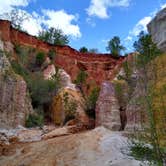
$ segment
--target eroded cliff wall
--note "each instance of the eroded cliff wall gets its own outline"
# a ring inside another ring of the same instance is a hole
[[[0,20],[0,38],[6,43],[10,43],[23,45],[32,47],[45,52],[47,53],[51,49],[55,50],[56,54],[55,64],[60,67],[63,68],[71,77],[74,81],[77,75],[80,70],[85,70],[88,74],[88,83],[92,84],[91,83],[99,85],[101,84],[103,80],[111,80],[115,75],[119,69],[124,59],[123,57],[118,58],[114,58],[109,54],[99,54],[81,53],[74,49],[68,46],[56,46],[43,42],[39,40],[35,37],[31,36],[24,32],[21,32],[11,27],[11,25],[9,21]]]
[[[30,98],[27,91],[27,87],[26,83],[21,76],[18,75],[13,71],[11,66],[4,52],[0,51],[0,128],[14,128],[20,125],[25,125],[26,118],[28,117],[29,113],[33,112],[32,111],[32,108]]]
[[[148,30],[151,35],[154,42],[155,43],[157,44],[158,48],[165,52],[166,52],[166,8],[165,8],[159,12],[156,16],[148,25]]]

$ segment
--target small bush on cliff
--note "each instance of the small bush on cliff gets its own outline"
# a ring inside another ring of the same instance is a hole
[[[95,54],[99,53],[98,49],[96,48],[90,48],[88,52],[90,53],[94,53]]]
[[[74,82],[76,85],[83,85],[85,83],[88,76],[88,75],[85,71],[81,70],[80,70]]]
[[[70,99],[68,93],[66,93],[68,92],[64,93],[63,98],[64,103],[65,115],[65,119],[64,124],[68,121],[75,118],[76,115],[77,105],[76,101],[72,100],[74,99]]]
[[[42,52],[38,52],[36,56],[36,64],[40,66],[44,63],[45,59],[45,54]]]
[[[89,96],[87,97],[86,102],[86,106],[85,110],[88,116],[95,119],[95,113],[96,103],[99,95],[100,89],[99,87],[95,87],[94,90],[93,88]]]
[[[120,38],[118,36],[114,36],[111,40],[108,41],[108,46],[106,48],[107,51],[111,51],[110,52],[113,56],[118,57],[120,55],[121,51],[125,50],[125,47],[122,45],[121,44]]]
[[[15,51],[19,60],[22,65],[26,65],[30,62],[28,62],[29,58],[28,60],[29,56],[29,48],[24,46],[18,45],[20,44],[15,43],[14,46]]]
[[[43,106],[43,105],[48,103],[51,101],[52,95],[53,97],[56,93],[59,87],[59,83],[57,78],[57,81],[54,77],[52,80],[44,80],[41,74],[39,73],[40,74],[36,74],[28,80],[28,87],[30,91],[33,107],[36,108]]]
[[[61,29],[57,29],[52,27],[50,29],[46,30],[40,31],[38,37],[39,39],[49,43],[51,44],[58,45],[65,45],[69,43],[68,36],[64,34],[62,30]]]
[[[88,53],[88,49],[86,47],[82,47],[78,50],[82,53]]]
[[[48,57],[52,60],[54,60],[56,56],[56,52],[52,49],[50,49],[48,53]]]
[[[44,123],[44,118],[43,114],[39,113],[41,114],[37,113],[33,113],[35,114],[30,114],[26,120],[25,126],[29,128],[33,127],[37,127],[38,126],[42,127]]]
[[[28,78],[29,73],[27,69],[22,66],[22,65],[15,61],[11,61],[11,65],[15,73],[16,73],[20,75],[26,80],[27,76]]]

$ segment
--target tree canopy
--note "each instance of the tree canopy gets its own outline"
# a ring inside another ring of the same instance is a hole
[[[156,57],[161,54],[161,52],[157,47],[155,43],[154,44],[151,37],[152,36],[142,31],[138,36],[138,40],[134,42],[133,46],[135,49],[135,51],[139,53],[138,60],[137,62],[140,67],[143,66]]]
[[[38,37],[39,39],[49,43],[51,44],[58,45],[65,45],[69,43],[69,41],[68,36],[63,33],[61,29],[59,29],[51,27],[52,28],[50,28],[47,30],[40,31]]]
[[[141,31],[138,37],[138,41],[135,41],[133,45],[135,49],[135,51],[136,51],[141,55],[139,56],[143,56],[140,58],[144,58],[144,60],[150,60],[161,54],[161,52],[157,47],[155,43],[154,44],[151,37],[152,36],[148,34],[142,31],[142,33]]]
[[[82,47],[78,50],[82,53],[87,53],[88,51],[88,49],[84,46]]]
[[[122,44],[121,46],[120,38],[118,36],[114,36],[111,40],[108,41],[108,46],[106,48],[107,51],[111,51],[109,52],[114,56],[119,56],[122,50],[125,50],[125,48]]]

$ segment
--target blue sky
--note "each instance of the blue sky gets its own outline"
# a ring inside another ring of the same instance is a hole
[[[123,44],[127,49],[126,53],[132,51],[132,44],[141,30],[146,30],[146,26],[150,20],[154,17],[156,12],[160,10],[161,8],[166,7],[166,0],[0,0],[0,14],[5,12],[9,12],[15,7],[25,11],[29,16],[29,20],[23,22],[23,28],[29,33],[33,35],[37,35],[38,31],[42,29],[42,24],[46,27],[54,27],[59,28],[63,30],[65,34],[69,35],[70,39],[69,45],[77,49],[85,45],[88,48],[97,48],[101,52],[106,52],[107,41],[116,35],[120,37]]]

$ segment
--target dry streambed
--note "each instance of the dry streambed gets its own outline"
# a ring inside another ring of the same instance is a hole
[[[50,138],[55,134],[53,130],[50,134],[49,132],[46,138],[46,134],[43,140],[35,142],[27,143],[18,143],[10,145],[10,152],[0,156],[0,165],[5,166],[123,166],[139,166],[139,162],[126,155],[123,151],[127,151],[128,147],[127,142],[127,138],[123,136],[121,132],[113,132],[103,127],[99,127],[93,130],[75,134],[71,134],[67,135],[64,134],[65,130],[61,131],[63,136]]]

